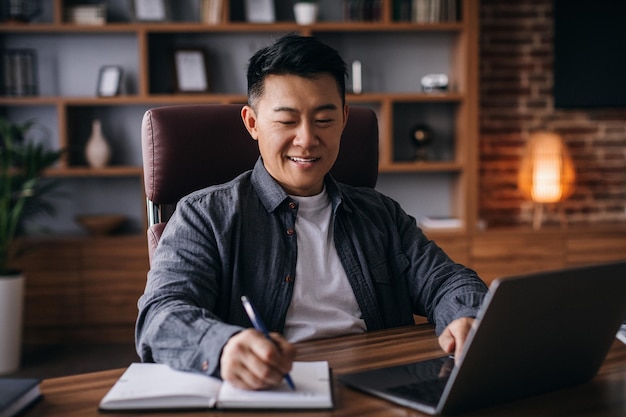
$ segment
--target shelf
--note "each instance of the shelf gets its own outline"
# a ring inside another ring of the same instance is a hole
[[[460,173],[463,169],[463,164],[452,162],[391,162],[393,163],[379,164],[379,173],[391,173],[395,172],[400,173],[404,172],[427,173]]]
[[[92,205],[117,208],[117,202],[139,201],[136,205],[143,205],[143,190],[127,184],[142,178],[140,131],[141,117],[146,110],[157,106],[247,102],[245,72],[249,56],[280,35],[292,32],[316,36],[339,51],[351,70],[352,61],[359,60],[362,64],[363,94],[352,94],[349,78],[346,99],[351,106],[363,106],[373,109],[378,114],[380,150],[379,168],[382,178],[379,190],[399,200],[415,218],[430,215],[452,215],[462,218],[466,227],[461,233],[472,229],[476,222],[475,182],[478,115],[477,61],[478,41],[478,7],[473,0],[459,0],[463,18],[460,22],[418,23],[392,21],[394,0],[381,0],[381,21],[368,22],[341,21],[341,3],[329,0],[323,1],[324,13],[328,20],[301,27],[290,19],[289,1],[276,2],[278,22],[270,24],[245,23],[244,1],[225,2],[224,23],[213,25],[189,21],[132,22],[132,8],[113,1],[116,21],[101,25],[79,25],[63,21],[63,11],[73,0],[53,0],[42,23],[0,25],[0,42],[4,48],[33,48],[38,55],[39,96],[17,97],[0,97],[0,113],[17,120],[36,118],[49,128],[53,144],[68,151],[59,167],[45,174],[70,183],[70,195],[99,201]],[[210,93],[203,94],[175,94],[172,50],[185,47],[203,48],[206,52]],[[110,167],[93,170],[85,165],[84,148],[94,119],[101,119],[104,134],[114,151]],[[121,95],[113,97],[95,96],[99,70],[106,65],[117,65],[123,68],[124,82]],[[427,124],[437,133],[426,162],[413,161],[414,150],[408,138],[415,124]],[[450,81],[449,90],[435,93],[423,93],[420,82],[423,75],[446,72]],[[172,2],[172,17],[189,20],[198,17],[188,9],[193,2]],[[144,208],[129,214],[136,219],[146,214]],[[76,205],[81,210],[90,205],[82,202]],[[408,195],[419,197],[406,201]],[[144,218],[137,221],[144,228]],[[76,210],[68,203],[67,210]]]
[[[138,167],[130,166],[112,166],[104,168],[76,167],[60,168],[48,169],[44,174],[48,177],[55,177],[59,178],[66,177],[134,177],[143,175],[143,168],[139,166]]]
[[[286,32],[298,32],[302,31],[319,32],[331,31],[336,32],[388,32],[392,31],[413,32],[425,31],[458,32],[463,31],[463,23],[414,23],[396,22],[392,23],[372,22],[321,22],[305,26],[299,25],[294,22],[279,22],[270,24],[235,22],[211,25],[195,22],[171,22],[155,23],[129,22],[127,23],[107,23],[103,25],[83,25],[68,23],[4,24],[0,27],[0,32],[17,33],[80,33],[96,32],[100,33],[115,32],[135,33],[144,32],[164,33],[173,32]]]

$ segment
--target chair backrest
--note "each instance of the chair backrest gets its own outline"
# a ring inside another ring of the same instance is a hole
[[[212,185],[227,182],[248,169],[252,169],[259,155],[257,142],[252,139],[244,126],[240,113],[242,104],[203,104],[158,107],[148,110],[143,117],[141,134],[145,190],[148,208],[148,243],[150,256],[155,248],[166,221],[178,200],[191,192]],[[343,132],[339,156],[331,172],[337,181],[356,186],[375,187],[378,174],[378,127],[376,115],[371,109],[351,106],[346,127]]]

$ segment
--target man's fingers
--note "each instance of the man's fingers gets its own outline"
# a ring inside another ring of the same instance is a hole
[[[290,370],[295,354],[295,348],[279,336],[272,336],[281,340],[268,340],[263,334],[251,329],[247,329],[232,337],[224,347],[221,359],[221,372],[222,378],[241,388],[258,390],[279,384],[286,373]]]
[[[463,317],[453,321],[444,330],[438,339],[441,348],[447,353],[454,353],[456,363],[460,360],[464,345],[473,323],[475,319],[467,317]]]

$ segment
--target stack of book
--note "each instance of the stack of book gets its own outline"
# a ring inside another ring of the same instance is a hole
[[[222,15],[223,13],[223,0],[201,0],[201,10],[200,15],[203,23],[210,24],[218,24],[222,23],[223,19]]]
[[[463,223],[460,218],[452,217],[438,217],[433,216],[422,218],[419,223],[420,227],[427,229],[459,229],[463,227]]]
[[[460,20],[458,0],[394,0],[394,20],[401,22],[429,23],[450,22],[455,22]]]
[[[89,5],[77,5],[68,7],[65,12],[65,17],[66,21],[74,24],[95,25],[104,25],[106,22],[106,3],[99,3],[101,4]]]
[[[32,96],[38,94],[38,86],[36,68],[36,54],[35,50],[29,49],[6,49],[1,52],[2,56],[3,78],[2,90],[3,95],[10,96]]]

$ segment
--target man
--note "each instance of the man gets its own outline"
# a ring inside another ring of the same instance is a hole
[[[346,64],[335,50],[311,37],[288,35],[251,57],[248,70],[248,105],[242,108],[242,120],[253,139],[257,141],[261,155],[254,168],[228,183],[197,191],[181,200],[155,251],[144,295],[140,298],[136,346],[142,360],[167,363],[173,367],[216,375],[243,388],[262,389],[279,383],[290,369],[295,355],[294,342],[411,324],[415,312],[435,323],[443,351],[459,354],[487,288],[474,272],[451,261],[439,247],[427,238],[396,202],[373,190],[356,188],[335,182],[328,173],[338,156],[341,134],[350,112],[345,102]],[[241,294],[250,298],[272,332],[272,342],[251,327],[240,301]]]

